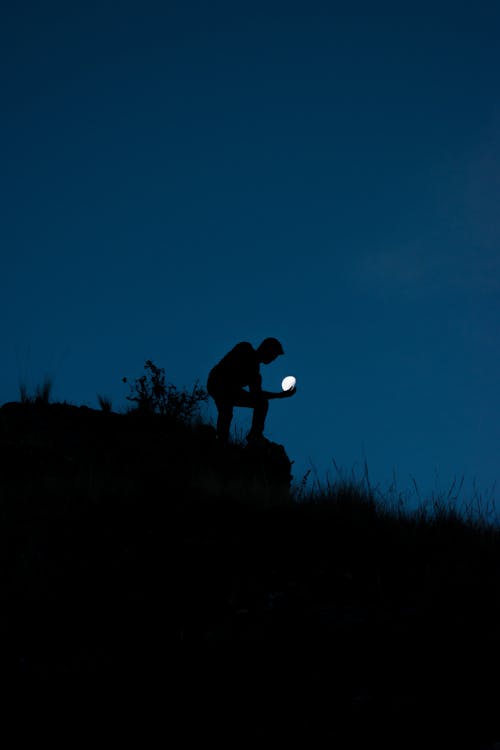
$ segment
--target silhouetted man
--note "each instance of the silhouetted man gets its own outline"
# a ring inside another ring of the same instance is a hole
[[[247,438],[248,443],[267,440],[262,436],[270,399],[287,398],[295,394],[295,388],[277,393],[262,390],[262,377],[260,373],[260,363],[268,364],[284,353],[281,343],[275,338],[265,338],[256,350],[248,341],[237,344],[210,372],[207,384],[207,390],[214,400],[218,409],[217,435],[221,442],[227,444],[234,406],[253,408],[252,426]]]

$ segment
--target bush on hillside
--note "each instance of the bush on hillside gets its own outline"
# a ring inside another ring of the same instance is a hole
[[[157,414],[168,417],[176,421],[184,423],[190,423],[199,411],[200,405],[208,399],[208,393],[196,381],[191,392],[184,389],[178,389],[174,384],[166,382],[165,369],[157,366],[150,360],[146,360],[144,367],[146,373],[130,384],[130,393],[125,399],[136,404],[137,411],[148,414]],[[128,383],[127,378],[123,378],[123,382]]]

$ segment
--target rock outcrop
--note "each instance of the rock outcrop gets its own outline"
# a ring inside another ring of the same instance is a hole
[[[106,413],[86,407],[67,404],[31,404],[9,403],[0,408],[0,425],[3,443],[0,458],[2,475],[16,481],[16,492],[30,491],[30,481],[49,482],[54,492],[62,494],[91,492],[95,498],[108,495],[141,496],[152,493],[167,502],[197,495],[260,505],[279,505],[290,501],[291,463],[283,446],[272,442],[253,447],[236,444],[221,447],[216,439],[214,427],[204,424],[190,426],[156,415]]]

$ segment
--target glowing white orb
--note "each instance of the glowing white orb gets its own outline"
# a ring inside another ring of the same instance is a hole
[[[282,388],[284,391],[288,391],[295,387],[296,383],[296,379],[295,377],[290,375],[285,377],[282,382]]]

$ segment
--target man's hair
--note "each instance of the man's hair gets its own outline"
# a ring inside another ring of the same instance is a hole
[[[259,349],[269,351],[277,354],[275,355],[280,355],[284,354],[283,348],[280,342],[277,338],[272,337],[268,337],[261,342]]]

